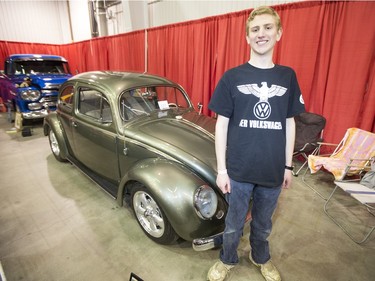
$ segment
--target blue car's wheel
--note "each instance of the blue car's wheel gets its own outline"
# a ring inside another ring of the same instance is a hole
[[[138,183],[132,190],[132,207],[135,215],[140,226],[147,236],[156,242],[160,244],[170,244],[176,241],[178,237],[163,212],[156,201],[143,185]]]

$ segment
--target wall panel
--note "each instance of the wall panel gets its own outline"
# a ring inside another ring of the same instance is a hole
[[[88,5],[89,0],[0,0],[0,40],[10,41],[55,44],[64,44],[82,41],[91,39],[90,21]],[[108,9],[107,20],[108,35],[113,35],[145,29],[151,27],[155,27],[228,13],[247,9],[261,5],[273,5],[292,2],[297,0],[264,0],[250,1],[240,0],[236,1],[224,0],[212,0],[192,1],[188,0],[160,1],[143,0],[145,1],[122,0],[122,5],[114,5]]]
[[[48,43],[55,44],[64,42],[64,35],[69,31],[65,28],[69,26],[69,23],[66,9],[61,8],[65,2],[59,1],[24,1],[17,0],[13,1],[0,1],[0,40],[23,42],[44,43]]]

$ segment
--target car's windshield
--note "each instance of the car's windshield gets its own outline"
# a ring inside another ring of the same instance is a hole
[[[12,71],[11,69],[12,74],[16,75],[33,74],[69,74],[69,70],[68,65],[66,62],[51,60],[32,60],[28,61],[14,61],[12,65]]]
[[[154,111],[162,111],[167,110],[173,108],[178,109],[191,107],[191,103],[183,92],[179,89],[174,87],[168,86],[152,86],[154,87],[147,86],[149,87],[140,87],[136,88],[126,91],[121,95],[119,104],[120,108],[120,113],[123,120],[126,121],[132,120],[134,118],[141,115],[148,115]]]

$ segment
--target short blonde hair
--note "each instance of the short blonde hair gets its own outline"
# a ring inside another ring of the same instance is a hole
[[[282,27],[280,18],[278,14],[272,7],[266,6],[261,6],[256,8],[250,13],[250,14],[246,22],[246,33],[248,36],[249,32],[249,28],[250,24],[254,19],[256,16],[261,15],[267,14],[273,16],[275,20],[276,25],[278,30],[280,30]]]

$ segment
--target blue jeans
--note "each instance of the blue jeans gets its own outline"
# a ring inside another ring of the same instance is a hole
[[[223,244],[220,254],[220,258],[223,263],[233,265],[237,264],[239,261],[237,253],[237,249],[241,238],[251,196],[253,196],[252,216],[250,234],[249,238],[252,251],[252,257],[255,263],[263,264],[267,262],[270,258],[268,238],[271,232],[272,226],[272,216],[276,208],[278,199],[281,192],[281,187],[272,188],[256,185],[249,183],[242,183],[231,180],[231,193],[227,193],[226,195],[229,206],[225,221],[226,225],[223,236]]]

